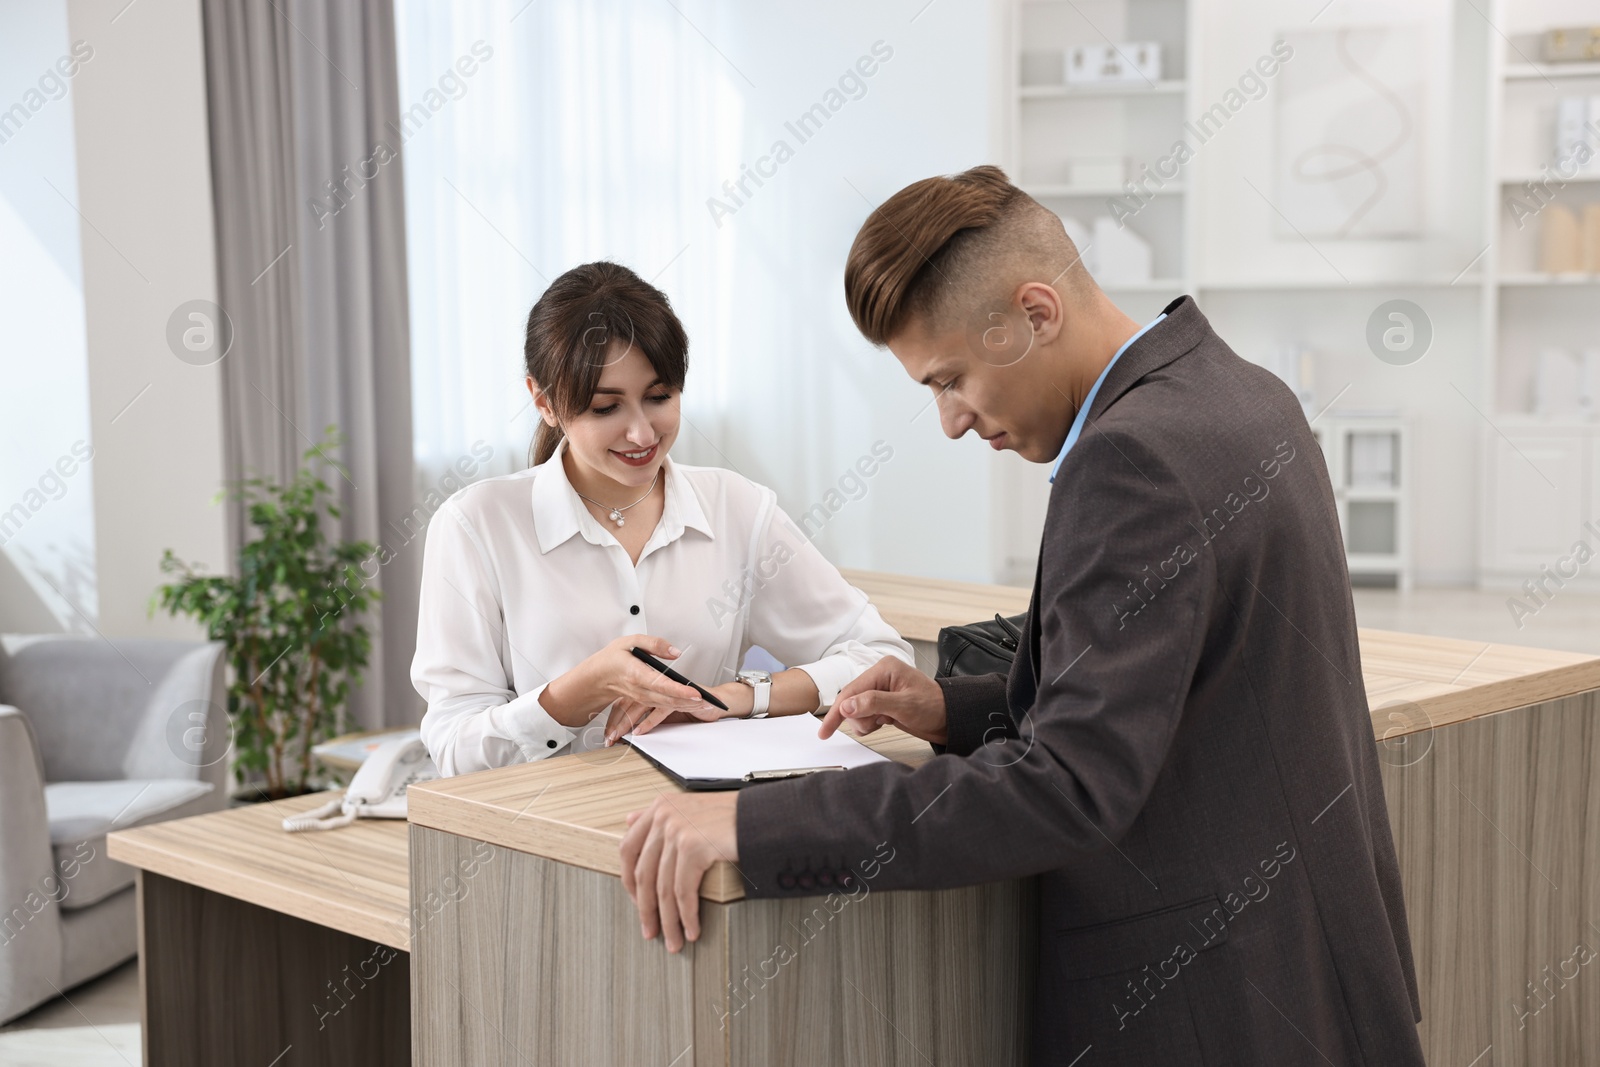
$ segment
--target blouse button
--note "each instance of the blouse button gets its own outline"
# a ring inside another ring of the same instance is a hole
[[[629,610],[631,615],[638,615],[640,612],[640,607],[637,605],[632,605]]]

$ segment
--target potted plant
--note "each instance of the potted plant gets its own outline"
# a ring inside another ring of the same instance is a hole
[[[159,567],[177,580],[158,588],[150,607],[190,616],[204,625],[209,638],[225,643],[229,671],[228,710],[234,733],[235,775],[263,780],[256,788],[269,800],[308,792],[312,745],[343,730],[347,694],[366,666],[372,641],[361,617],[381,595],[362,574],[359,563],[373,556],[376,546],[366,541],[328,543],[321,516],[340,517],[328,484],[309,465],[313,457],[344,475],[344,468],[327,457],[343,440],[331,425],[323,442],[304,453],[306,463],[286,486],[251,477],[218,494],[217,502],[230,496],[244,501],[252,533],[239,553],[237,576],[207,576],[166,549]]]

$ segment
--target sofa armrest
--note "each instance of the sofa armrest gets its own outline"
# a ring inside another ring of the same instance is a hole
[[[28,719],[13,706],[0,705],[0,1024],[54,995],[61,977],[62,951],[58,905],[67,888],[54,869],[45,799],[42,763]]]

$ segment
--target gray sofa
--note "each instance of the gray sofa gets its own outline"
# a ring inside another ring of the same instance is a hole
[[[220,809],[226,805],[229,741],[223,674],[225,648],[219,643],[142,640],[106,641],[97,637],[0,635],[0,1024],[136,955],[134,870],[106,856],[106,832]]]

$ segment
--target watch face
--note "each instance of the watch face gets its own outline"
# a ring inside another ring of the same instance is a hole
[[[765,671],[751,670],[747,670],[738,672],[738,680],[750,685],[766,683],[770,684],[771,680],[771,674]]]

